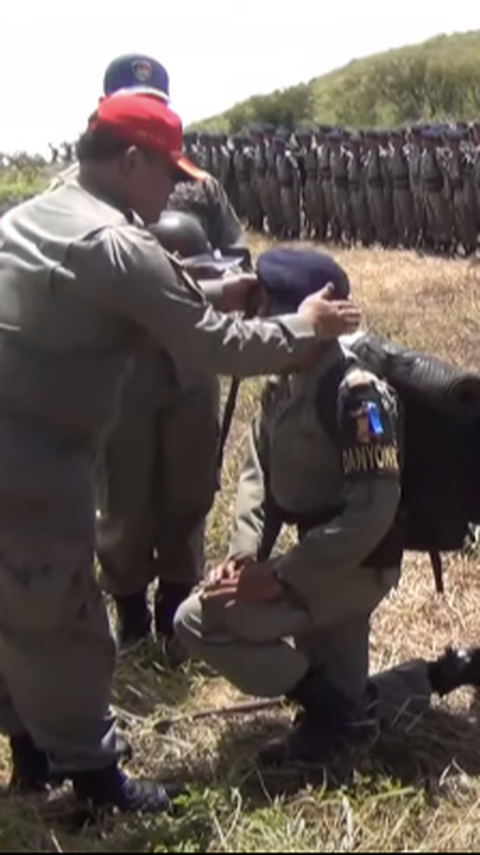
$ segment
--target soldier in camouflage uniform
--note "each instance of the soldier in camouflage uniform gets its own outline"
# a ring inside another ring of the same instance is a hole
[[[460,146],[465,139],[465,133],[460,129],[451,128],[444,134],[448,147],[448,154],[446,174],[448,179],[450,207],[453,215],[453,224],[456,248],[461,244],[466,255],[475,253],[477,242],[476,204],[473,159],[467,151]]]
[[[200,168],[200,156],[198,142],[198,135],[195,131],[190,133],[185,133],[184,138],[184,151],[186,155],[194,164]]]
[[[245,135],[238,134],[232,138],[234,145],[233,164],[233,168],[238,189],[239,199],[239,215],[245,222],[247,227],[260,231],[261,227],[261,216],[254,184],[254,159],[252,150],[249,144],[249,138]]]
[[[212,144],[212,164],[214,177],[218,180],[220,184],[228,195],[228,187],[232,169],[231,156],[227,146],[227,138],[225,134],[214,134]]]
[[[473,137],[474,143],[473,158],[473,162],[476,203],[476,214],[477,230],[480,230],[480,121],[478,121],[473,124]]]
[[[302,147],[303,165],[305,179],[304,188],[304,206],[306,235],[318,240],[324,239],[325,229],[321,192],[319,185],[319,173],[318,150],[313,145],[312,130],[306,129],[298,133],[298,137]]]
[[[265,222],[268,218],[269,210],[269,197],[267,172],[268,168],[267,159],[267,149],[266,142],[262,126],[253,126],[250,130],[252,141],[254,145],[254,179],[255,189],[261,214],[261,220],[262,222],[261,231],[264,231]]]
[[[320,125],[316,136],[319,153],[319,178],[321,185],[325,216],[326,231],[325,234],[331,237],[332,233],[332,224],[335,219],[335,209],[331,160],[332,150],[328,137],[334,130],[333,126],[324,125]]]
[[[352,217],[353,239],[354,243],[360,241],[363,246],[370,246],[373,239],[373,232],[367,196],[365,173],[365,157],[362,151],[362,137],[358,134],[351,137],[349,143],[348,178]]]
[[[275,142],[275,129],[270,125],[265,126],[266,148],[267,172],[268,204],[268,214],[269,232],[272,237],[280,238],[283,233],[283,223],[281,202],[280,187],[277,172],[277,150]]]
[[[403,133],[399,130],[390,132],[391,148],[389,160],[389,165],[393,190],[393,202],[396,232],[399,244],[405,248],[411,248],[415,242],[415,217],[412,192],[410,185],[410,172],[407,152],[404,143]]]
[[[421,246],[424,238],[425,224],[425,204],[421,173],[422,145],[423,145],[421,127],[419,126],[413,126],[410,131],[408,146],[408,155],[410,186],[412,193],[414,211],[416,243],[417,247]]]
[[[209,173],[209,174],[213,174],[213,163],[212,140],[211,134],[208,132],[203,132],[199,134],[199,152],[200,168]]]
[[[307,222],[305,196],[306,175],[305,168],[305,158],[306,150],[304,144],[305,139],[311,143],[312,137],[308,129],[301,127],[296,129],[293,135],[293,152],[298,169],[299,174],[300,192],[300,213],[301,232],[308,236],[311,230]]]
[[[381,149],[378,132],[369,129],[365,136],[367,148],[365,171],[367,190],[367,196],[375,238],[385,249],[390,244],[391,238],[390,223],[385,198],[388,191],[388,183],[387,179],[388,167],[386,160],[386,153]]]
[[[347,152],[343,145],[344,135],[342,131],[336,130],[329,134],[327,139],[331,147],[331,161],[333,192],[335,215],[332,224],[332,236],[335,243],[350,242],[352,238],[352,227],[349,191],[348,165],[349,161]]]
[[[287,147],[289,138],[285,132],[278,132],[275,138],[275,143],[277,152],[276,165],[278,182],[280,186],[280,193],[283,228],[282,236],[291,239],[298,239],[300,235],[300,176],[298,166],[292,152]]]
[[[426,243],[437,252],[448,252],[451,248],[453,235],[452,230],[452,219],[448,201],[448,183],[445,153],[441,149],[442,135],[440,131],[431,128],[423,131],[424,150],[422,154],[421,167],[421,174],[425,203],[426,225]]]
[[[386,231],[389,236],[387,246],[392,247],[397,245],[398,239],[395,222],[393,195],[393,183],[390,168],[390,155],[391,151],[389,137],[389,130],[383,129],[378,132],[379,143],[382,156],[381,161],[383,172],[384,187],[383,192],[386,223]]]

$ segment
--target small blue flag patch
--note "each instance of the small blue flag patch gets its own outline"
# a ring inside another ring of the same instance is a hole
[[[370,430],[371,434],[374,436],[379,437],[384,435],[384,429],[378,405],[370,401],[367,405],[367,412]]]

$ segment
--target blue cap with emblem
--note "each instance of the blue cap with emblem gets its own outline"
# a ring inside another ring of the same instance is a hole
[[[166,101],[170,101],[170,87],[168,71],[159,62],[152,58],[141,54],[131,54],[118,57],[109,64],[104,76],[104,92],[106,97],[123,90],[135,91],[147,94],[152,93]]]
[[[296,250],[285,248],[265,252],[258,257],[256,269],[259,281],[267,293],[269,300],[269,314],[276,314],[296,312],[302,301],[331,282],[334,286],[334,299],[348,299],[350,292],[350,283],[346,272],[330,255],[312,250]]]

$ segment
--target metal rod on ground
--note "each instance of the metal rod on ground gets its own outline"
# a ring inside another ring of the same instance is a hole
[[[178,717],[172,717],[159,720],[155,725],[155,730],[162,732],[166,732],[172,727],[178,724],[189,723],[216,717],[226,718],[226,717],[270,710],[285,704],[285,697],[279,697],[271,699],[247,702],[215,708],[208,709]]]

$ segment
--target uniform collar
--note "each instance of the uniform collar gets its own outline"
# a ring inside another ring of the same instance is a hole
[[[314,394],[320,380],[332,367],[335,363],[339,361],[343,358],[347,351],[340,341],[335,340],[329,343],[326,343],[319,353],[317,362],[308,369],[304,371],[297,372],[289,375],[289,389],[293,395],[308,394],[311,392]]]

